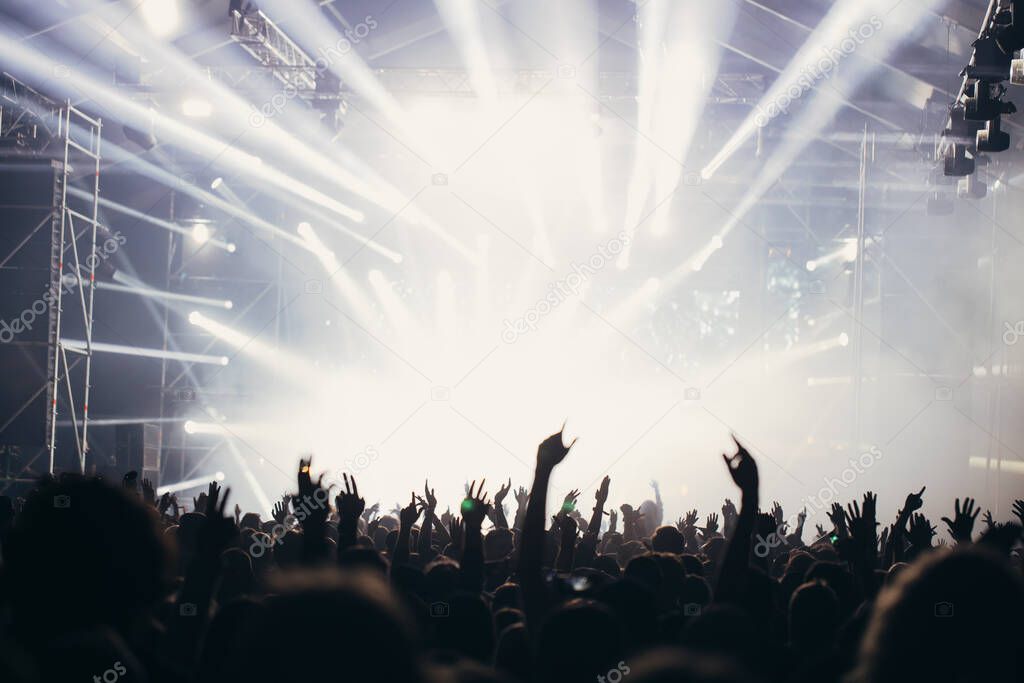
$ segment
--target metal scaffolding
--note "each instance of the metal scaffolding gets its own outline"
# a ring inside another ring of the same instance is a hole
[[[100,262],[97,250],[98,215],[102,122],[87,115],[73,106],[69,99],[61,110],[57,137],[63,144],[63,162],[54,182],[54,208],[51,221],[50,291],[54,297],[50,309],[48,337],[47,423],[46,428],[50,474],[54,471],[57,441],[56,431],[61,395],[71,418],[79,469],[84,474],[88,447],[89,402],[91,373],[95,270]],[[68,187],[73,174],[88,168],[92,177],[81,211],[70,206]],[[65,333],[73,317],[73,313],[81,315],[80,321],[85,338],[85,345],[68,345]],[[80,355],[84,368],[81,382],[74,381],[68,359],[68,352]],[[65,293],[72,303],[65,312]],[[87,250],[79,249],[79,243],[84,240]],[[81,405],[81,416],[77,411],[77,405]]]

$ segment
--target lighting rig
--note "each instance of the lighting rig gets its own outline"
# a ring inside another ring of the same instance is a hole
[[[980,199],[987,195],[987,185],[975,176],[977,168],[988,164],[987,154],[1003,152],[1010,148],[1010,134],[1002,130],[1002,116],[1016,113],[1016,106],[1006,99],[1006,80],[1015,85],[1024,85],[1024,60],[1016,56],[1024,46],[1024,0],[990,0],[979,36],[974,42],[971,60],[961,73],[962,83],[957,96],[949,107],[949,116],[937,149],[937,158],[941,159],[942,177],[935,173],[932,177],[933,184],[942,184],[942,178],[958,178],[957,195],[961,198]],[[942,194],[937,191],[931,202],[943,202]]]

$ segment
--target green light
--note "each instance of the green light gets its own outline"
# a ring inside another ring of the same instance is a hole
[[[474,507],[474,501],[469,498],[465,498],[461,505],[461,510],[464,512],[471,512]]]

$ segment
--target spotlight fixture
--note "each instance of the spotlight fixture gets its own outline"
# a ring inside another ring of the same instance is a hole
[[[199,245],[205,244],[209,240],[211,236],[209,228],[205,223],[195,223],[192,228],[191,235],[192,239]]]
[[[1009,7],[998,12],[994,19],[994,32],[996,41],[1000,50],[1010,56],[1024,48],[1024,0],[1012,0]]]
[[[1010,136],[1008,133],[1001,131],[1001,117],[996,117],[986,123],[985,129],[978,131],[976,141],[976,146],[979,152],[990,152],[994,153],[1007,151],[1010,146]]]
[[[1014,103],[1001,100],[1006,91],[1005,85],[993,84],[983,80],[976,80],[968,83],[965,93],[965,105],[964,110],[965,118],[970,121],[989,121],[1003,114],[1013,114],[1017,111]]]
[[[955,143],[947,147],[944,158],[944,176],[959,177],[968,176],[974,173],[976,168],[976,163],[974,158],[968,155],[966,145],[959,143]]]
[[[976,40],[973,44],[974,50],[974,64],[967,66],[962,74],[972,79],[979,79],[987,82],[996,83],[1009,79],[1011,63],[1013,52],[1004,52],[999,45],[996,38],[992,36],[987,36]]]
[[[958,181],[957,192],[958,197],[962,199],[983,199],[987,194],[987,185],[974,175],[970,175]]]

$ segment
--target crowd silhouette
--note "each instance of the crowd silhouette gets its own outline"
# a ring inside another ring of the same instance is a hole
[[[300,460],[294,488],[274,506],[272,520],[230,506],[230,491],[214,482],[188,507],[132,475],[115,485],[96,478],[67,475],[42,479],[24,499],[0,498],[0,681],[18,683],[89,681],[218,682],[311,681],[611,683],[694,682],[1024,682],[1024,582],[1020,573],[1024,500],[1014,502],[1015,521],[997,523],[988,512],[975,530],[980,511],[972,499],[954,501],[946,541],[920,512],[927,489],[910,492],[887,521],[873,493],[829,511],[830,526],[809,534],[800,512],[791,528],[780,503],[765,504],[754,457],[741,445],[723,459],[739,497],[702,517],[696,509],[667,524],[660,492],[653,481],[654,498],[636,506],[610,503],[613,485],[607,476],[593,493],[570,491],[553,517],[548,516],[549,482],[571,449],[559,432],[540,443],[531,488],[503,483],[491,499],[484,481],[470,483],[456,512],[443,512],[429,483],[390,515],[367,503],[354,477],[345,475],[336,490],[313,473],[310,460]]]

